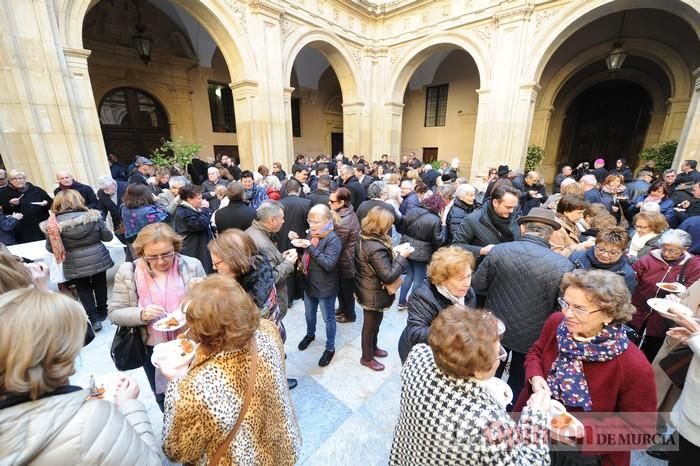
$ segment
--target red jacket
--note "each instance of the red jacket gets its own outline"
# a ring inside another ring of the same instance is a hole
[[[637,286],[632,297],[632,303],[638,310],[629,325],[638,331],[642,329],[645,316],[649,316],[647,322],[647,335],[655,337],[664,337],[667,328],[663,318],[657,312],[652,312],[646,302],[649,298],[666,296],[668,293],[658,288],[656,284],[660,282],[677,282],[683,265],[687,263],[684,274],[684,285],[689,288],[700,276],[700,257],[686,253],[684,259],[675,265],[671,266],[662,258],[660,249],[656,249],[641,258],[632,265],[637,275]]]
[[[267,190],[268,198],[272,200],[278,201],[282,200],[281,199],[280,191],[274,188],[270,187]]]
[[[604,413],[622,412],[639,413],[656,412],[656,396],[654,375],[650,364],[642,352],[635,345],[630,344],[627,350],[615,359],[604,362],[584,362],[583,367],[592,403],[593,412]],[[526,381],[535,376],[546,378],[558,354],[558,345],[556,339],[556,329],[565,316],[560,312],[556,312],[548,318],[538,339],[529,351],[525,360]],[[591,454],[600,454],[603,466],[613,465],[630,466],[630,455],[629,451],[613,452],[597,452],[590,444],[595,438],[596,429],[600,426],[609,428],[618,426],[626,432],[636,429],[617,416],[608,416],[604,419],[593,419],[580,417],[586,429],[587,438],[581,450]],[[527,383],[517,400],[514,410],[518,412],[522,410],[532,392],[530,384]],[[645,423],[643,432],[652,435],[656,432],[653,422]],[[566,408],[571,412],[581,412],[580,408]],[[655,420],[655,414],[649,417]]]

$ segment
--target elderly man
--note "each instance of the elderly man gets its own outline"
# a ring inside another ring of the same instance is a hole
[[[391,213],[394,218],[394,224],[396,224],[399,218],[394,208],[382,198],[382,194],[386,186],[384,182],[380,181],[376,181],[371,183],[367,190],[367,195],[368,199],[362,203],[361,203],[356,212],[360,225],[362,221],[373,207],[379,207]]]
[[[440,176],[440,172],[433,169],[430,163],[426,163],[423,167],[422,172],[420,176],[423,182],[427,185],[429,189],[434,190],[436,185],[437,180]]]
[[[600,192],[597,188],[597,181],[595,175],[589,174],[581,177],[579,182],[582,190],[584,194],[583,195],[585,200],[592,204],[595,203],[602,203],[602,197]]]
[[[120,239],[123,243],[123,227],[121,213],[120,209],[123,202],[123,197],[128,184],[123,181],[116,181],[109,175],[99,177],[97,180],[98,191],[97,192],[97,204],[96,209],[101,212],[104,220],[106,220],[108,213],[111,217],[112,223],[115,233],[118,237],[122,236]]]
[[[524,178],[523,183],[523,191],[520,200],[522,215],[527,215],[532,208],[541,207],[548,197],[544,185],[540,183],[540,177],[538,173],[530,170]]]
[[[700,172],[696,171],[697,165],[697,160],[686,160],[681,164],[681,169],[682,173],[678,173],[676,181],[677,183],[683,185],[690,185],[693,183],[700,181]]]
[[[561,189],[561,184],[565,179],[569,178],[573,178],[572,173],[573,175],[573,170],[571,166],[567,164],[563,166],[560,173],[555,176],[553,186],[553,193],[555,194],[560,193]]]
[[[454,201],[447,214],[446,220],[447,230],[447,244],[451,244],[455,234],[465,217],[475,211],[479,206],[476,201],[476,187],[465,183],[458,186],[454,193]]]
[[[229,202],[227,206],[216,211],[214,215],[214,222],[217,228],[219,234],[230,228],[245,230],[250,227],[256,216],[256,210],[245,203],[244,198],[244,188],[239,182],[230,182],[227,187],[227,195]]]
[[[520,228],[520,238],[513,242],[496,245],[479,265],[472,281],[472,285],[476,293],[485,297],[485,306],[504,322],[505,328],[502,344],[511,354],[508,382],[514,393],[520,393],[524,383],[525,372],[524,367],[525,355],[539,336],[544,322],[556,307],[559,294],[559,285],[564,274],[572,270],[574,266],[567,258],[550,250],[549,239],[552,233],[562,227],[556,220],[554,212],[548,209],[536,207],[531,210],[529,215],[521,217],[518,221]],[[506,365],[502,363],[496,375],[500,377]]]
[[[128,184],[141,184],[150,188],[153,187],[148,183],[148,179],[154,174],[154,164],[151,160],[147,158],[142,156],[138,156],[135,160],[134,165],[136,169],[130,176],[128,180]]]
[[[461,247],[472,253],[478,261],[488,254],[495,245],[519,239],[520,233],[515,219],[514,212],[518,205],[520,192],[511,186],[503,185],[494,188],[491,197],[481,210],[476,211],[466,216],[459,227],[454,233],[453,244]]]
[[[605,169],[605,161],[603,158],[599,158],[594,161],[594,168],[593,173],[598,183],[603,183],[604,179],[607,177],[608,173],[607,169]]]
[[[216,186],[227,186],[229,182],[221,178],[220,175],[219,169],[215,167],[209,167],[207,170],[207,180],[204,181],[201,186],[202,190],[202,197],[209,202],[210,208],[212,211],[216,211],[220,206],[220,201],[216,195]]]
[[[407,214],[411,210],[419,205],[420,201],[417,194],[414,190],[415,186],[414,181],[410,179],[406,179],[401,181],[400,186],[400,190],[402,199],[403,199],[399,207],[399,211],[402,216]]]
[[[21,212],[22,216],[14,230],[16,243],[24,243],[47,239],[39,227],[39,223],[47,219],[53,199],[43,189],[26,181],[26,174],[18,170],[11,170],[8,175],[9,183],[4,189],[0,190],[0,205],[4,214],[9,215]]]
[[[98,201],[94,191],[90,186],[75,181],[71,173],[67,171],[58,171],[56,174],[56,180],[58,184],[58,187],[54,189],[54,195],[58,194],[58,192],[70,189],[77,191],[83,198],[85,204],[88,208],[95,209],[98,207]]]
[[[363,185],[358,180],[355,174],[353,167],[349,165],[345,165],[341,168],[340,177],[342,181],[342,187],[349,189],[351,196],[351,204],[356,211],[360,204],[366,200],[366,191]]]

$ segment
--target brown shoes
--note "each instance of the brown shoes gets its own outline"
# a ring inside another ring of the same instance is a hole
[[[364,359],[360,359],[360,364],[371,369],[375,371],[383,371],[385,368],[385,366],[377,361],[373,359],[369,361],[365,361]]]
[[[388,356],[388,352],[384,350],[377,347],[374,352],[374,356],[379,358],[383,358]]]

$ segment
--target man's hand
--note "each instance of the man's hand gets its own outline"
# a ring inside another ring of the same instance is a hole
[[[9,202],[10,204],[15,206],[19,205],[20,201],[20,198],[13,198],[9,200]]]
[[[21,220],[23,218],[23,214],[18,212],[11,214],[11,217],[17,220]]]
[[[486,246],[485,246],[480,249],[480,255],[483,256],[487,255],[495,245],[494,244],[490,244]]]

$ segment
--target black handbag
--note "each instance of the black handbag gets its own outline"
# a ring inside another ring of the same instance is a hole
[[[115,334],[111,347],[111,356],[117,369],[121,371],[135,369],[143,366],[144,360],[146,356],[146,349],[141,334],[140,327],[133,327],[119,326]]]

